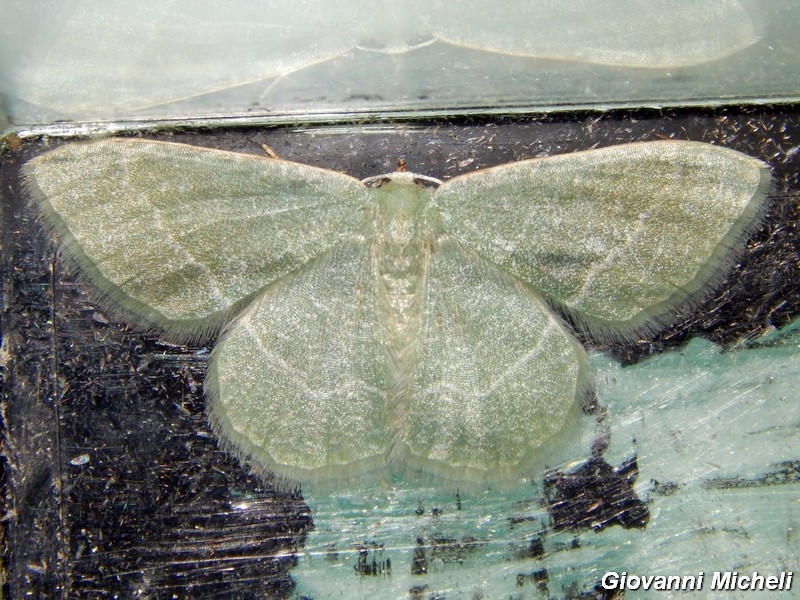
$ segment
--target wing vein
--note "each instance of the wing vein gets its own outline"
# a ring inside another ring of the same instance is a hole
[[[153,207],[154,221],[155,226],[165,237],[165,243],[172,246],[180,254],[191,264],[199,268],[207,277],[217,300],[224,304],[228,305],[233,302],[223,291],[218,280],[209,267],[192,255],[185,246],[178,241],[165,225],[162,216],[162,212],[157,208]]]
[[[597,276],[598,276],[609,268],[615,259],[628,250],[630,245],[642,232],[645,228],[646,223],[655,207],[649,209],[641,213],[636,226],[628,231],[623,241],[610,250],[604,260],[594,264],[588,272],[586,279],[578,293],[566,303],[571,308],[581,304],[586,299]]]
[[[554,322],[551,320],[543,331],[541,337],[531,350],[522,356],[507,367],[486,390],[476,394],[477,397],[487,398],[492,394],[511,376],[519,371],[534,358],[540,354],[542,348],[547,341],[555,326]]]

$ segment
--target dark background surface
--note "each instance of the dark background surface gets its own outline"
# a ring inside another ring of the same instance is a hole
[[[2,155],[0,182],[3,191],[2,320],[3,494],[2,547],[6,597],[84,598],[133,597],[253,598],[289,596],[294,552],[313,523],[300,491],[257,479],[219,449],[205,419],[202,383],[210,346],[173,346],[111,319],[92,302],[91,293],[63,269],[53,244],[27,206],[17,173],[26,160],[60,142],[31,141]],[[651,338],[611,347],[583,341],[632,363],[699,334],[728,348],[785,325],[800,314],[798,212],[800,149],[800,111],[794,107],[766,107],[743,110],[589,113],[537,118],[374,124],[305,128],[296,127],[160,132],[147,137],[258,154],[265,143],[281,158],[345,172],[359,178],[393,171],[404,160],[408,170],[441,179],[504,162],[642,140],[683,139],[720,144],[769,162],[776,174],[775,197],[768,215],[753,235],[738,264],[715,294],[685,320]]]

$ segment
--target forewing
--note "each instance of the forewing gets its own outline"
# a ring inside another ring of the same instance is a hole
[[[358,181],[344,175],[291,162],[169,143],[139,140],[111,139],[63,146],[29,162],[23,169],[31,194],[62,242],[62,246],[113,307],[121,306],[147,326],[154,325],[178,337],[199,337],[220,328],[233,308],[256,291],[301,266],[357,228],[366,191]]]
[[[685,142],[656,142],[627,145],[513,163],[455,178],[441,186],[435,195],[448,230],[468,247],[539,289],[543,294],[595,334],[632,335],[654,322],[667,323],[675,319],[675,307],[689,297],[696,298],[721,276],[724,266],[762,211],[771,178],[764,164],[743,154],[705,144]]]
[[[525,469],[567,427],[578,400],[588,388],[585,355],[579,344],[567,333],[560,322],[537,295],[493,265],[444,236],[435,244],[425,278],[412,389],[403,414],[407,421],[398,448],[403,462],[425,471],[472,480],[499,480],[525,474]]]
[[[387,338],[377,301],[375,273],[366,243],[356,236],[298,272],[265,290],[226,332],[214,350],[206,381],[211,419],[224,444],[249,459],[259,469],[310,481],[338,480],[384,467],[390,443],[386,372]]]

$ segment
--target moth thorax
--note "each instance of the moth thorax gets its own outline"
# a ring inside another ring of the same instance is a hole
[[[396,333],[404,337],[414,323],[419,292],[426,266],[426,248],[430,247],[430,236],[427,216],[430,191],[409,181],[400,180],[390,182],[378,192],[378,208],[374,225],[375,241],[373,247],[375,254],[375,264],[382,296],[387,304],[389,324]],[[391,192],[384,195],[381,191]]]

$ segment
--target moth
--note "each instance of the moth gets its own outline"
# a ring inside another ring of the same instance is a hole
[[[315,483],[416,473],[462,481],[490,482],[522,477],[549,445],[562,443],[591,382],[585,352],[560,315],[593,338],[629,339],[669,324],[712,290],[764,210],[772,175],[764,163],[735,151],[700,143],[672,141],[633,144],[515,162],[444,180],[404,171],[359,180],[343,174],[277,159],[146,140],[108,139],[64,145],[30,161],[23,169],[30,196],[83,278],[95,288],[101,302],[132,322],[175,340],[204,341],[222,332],[212,352],[205,382],[208,415],[222,443],[257,469]]]

